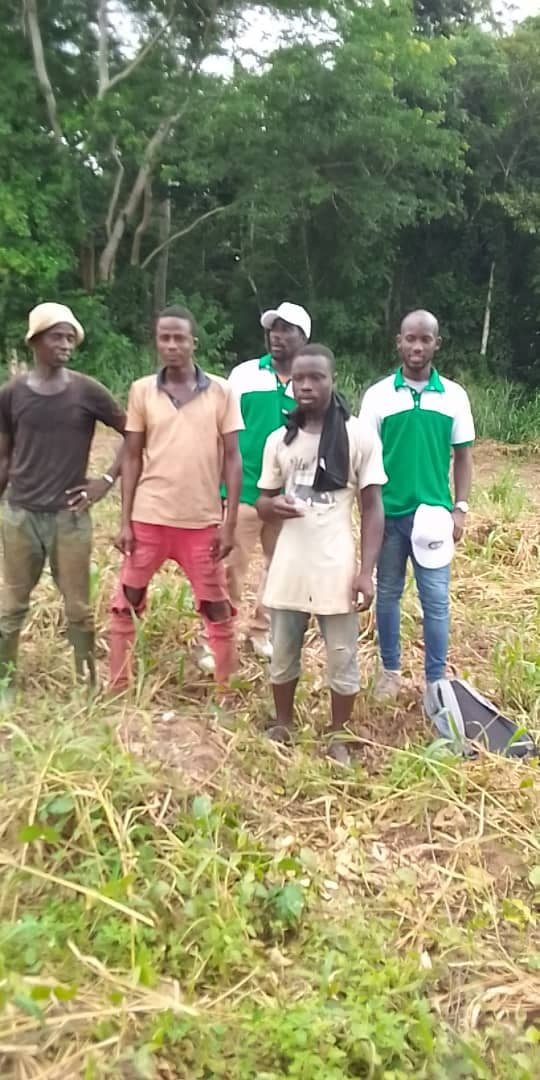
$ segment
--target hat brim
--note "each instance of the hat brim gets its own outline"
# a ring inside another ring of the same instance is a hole
[[[261,326],[266,330],[271,329],[274,323],[280,316],[277,310],[272,309],[265,312],[261,315],[260,322]]]
[[[77,320],[66,319],[55,320],[55,321],[39,327],[32,331],[28,331],[25,337],[25,342],[28,346],[38,336],[62,322],[70,325],[75,332],[76,336],[76,343],[79,347],[84,340],[85,334],[82,326]]]
[[[455,548],[453,540],[447,541],[439,548],[432,550],[419,545],[412,539],[412,548],[414,557],[419,565],[427,569],[440,569],[450,565],[454,556]]]

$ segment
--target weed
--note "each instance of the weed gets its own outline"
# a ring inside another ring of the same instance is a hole
[[[506,523],[516,520],[524,511],[530,507],[530,500],[518,478],[514,469],[508,468],[501,472],[482,493],[482,504],[488,512],[491,504],[495,509],[499,520]]]
[[[526,390],[507,380],[497,379],[486,385],[476,384],[470,381],[466,375],[461,380],[467,388],[471,402],[478,437],[518,444],[537,441],[540,428],[540,393],[528,394]]]
[[[138,687],[128,699],[87,701],[73,688],[59,599],[48,579],[39,587],[22,643],[23,696],[0,724],[0,1074],[8,1080],[34,1076],[51,1080],[164,1077],[194,1080],[342,1080],[359,1076],[379,1080],[535,1080],[540,1075],[539,976],[540,803],[537,765],[483,756],[473,763],[454,757],[427,731],[417,707],[422,665],[421,617],[412,583],[404,596],[405,693],[393,712],[382,710],[366,694],[360,697],[351,739],[361,758],[343,774],[322,757],[327,710],[318,637],[311,635],[305,650],[309,671],[298,693],[298,744],[293,752],[280,751],[260,734],[268,707],[267,678],[256,660],[246,653],[240,674],[229,694],[220,696],[195,676],[190,654],[201,627],[186,583],[172,566],[159,575],[149,592],[147,615],[137,626]],[[528,727],[538,730],[540,616],[537,597],[540,563],[533,497],[518,466],[497,476],[477,495],[469,537],[458,549],[454,570],[452,663]],[[115,575],[106,543],[114,506],[98,506],[92,588],[101,629]],[[362,627],[361,654],[366,681],[374,674],[376,649],[371,618]],[[99,633],[100,662],[105,659],[105,638]]]

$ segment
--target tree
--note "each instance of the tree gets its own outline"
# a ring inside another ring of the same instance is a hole
[[[459,136],[445,127],[446,72],[453,58],[443,39],[428,43],[413,33],[411,16],[401,4],[391,8],[379,3],[341,15],[335,40],[316,46],[305,43],[281,49],[273,56],[269,70],[260,76],[249,72],[235,82],[215,119],[228,150],[229,170],[227,177],[238,200],[238,211],[226,219],[231,257],[258,307],[286,294],[311,306],[316,315],[316,327],[347,352],[361,351],[365,354],[383,348],[385,320],[392,286],[396,240],[401,229],[422,220],[432,220],[447,212],[449,178],[461,175],[463,164]],[[217,132],[215,153],[222,157]]]
[[[540,20],[530,20],[505,39],[489,38],[476,31],[464,37],[458,49],[460,105],[465,109],[464,131],[469,145],[468,160],[470,171],[467,200],[469,216],[488,254],[480,352],[486,356],[489,344],[494,300],[497,294],[497,277],[505,274],[513,262],[513,249],[516,245],[516,232],[534,238],[540,227],[537,192],[540,169]],[[532,245],[538,251],[536,239]]]
[[[450,37],[463,29],[471,26],[480,20],[486,21],[492,16],[490,0],[413,0],[413,11],[416,25],[419,31],[429,36],[440,34]]]
[[[432,306],[441,317],[449,343],[444,363],[489,366],[530,379],[538,378],[539,206],[539,21],[531,20],[504,36],[482,25],[455,29],[468,16],[460,0],[410,9],[404,0],[369,0],[363,5],[324,0],[306,10],[303,0],[267,0],[269,13],[293,11],[304,14],[270,56],[244,67],[239,53],[229,74],[208,67],[250,9],[237,0],[121,0],[27,0],[4,0],[4,31],[0,44],[5,84],[0,109],[0,295],[5,338],[19,340],[28,306],[57,294],[71,300],[91,327],[88,348],[102,353],[100,373],[117,363],[133,372],[134,345],[147,341],[152,311],[172,295],[192,301],[202,318],[209,307],[213,358],[227,343],[234,323],[233,353],[244,356],[261,347],[258,311],[287,297],[311,307],[316,334],[335,346],[357,380],[388,362],[389,343],[399,317],[407,306]]]
[[[142,237],[150,224],[152,209],[152,187],[168,141],[177,136],[182,119],[197,109],[197,99],[201,91],[201,68],[204,60],[220,49],[222,41],[231,33],[239,12],[234,0],[177,0],[128,1],[124,6],[126,25],[139,36],[133,57],[126,57],[117,31],[111,25],[110,0],[62,0],[43,5],[41,16],[36,0],[21,0],[35,74],[42,96],[47,120],[65,168],[78,170],[83,194],[81,208],[99,250],[96,262],[100,281],[112,280],[120,247],[128,228],[135,226],[135,244],[131,254],[132,265],[140,259]],[[80,77],[83,93],[67,96],[67,109],[60,89],[68,67],[77,83]],[[53,60],[52,49],[60,41],[67,46],[62,66]],[[96,223],[94,196],[95,189],[99,187],[100,213]]]

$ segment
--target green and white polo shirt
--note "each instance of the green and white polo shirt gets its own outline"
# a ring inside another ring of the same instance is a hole
[[[473,417],[467,393],[460,385],[441,376],[433,367],[429,380],[423,390],[419,391],[406,382],[401,369],[378,382],[365,392],[360,411],[360,419],[378,433],[382,441],[384,468],[389,480],[383,489],[383,498],[386,516],[396,517],[414,513],[420,504],[443,506],[450,510],[454,505],[450,489],[449,474],[452,447],[472,446],[475,436]]]
[[[239,434],[239,444],[243,466],[243,480],[240,502],[253,506],[260,494],[258,483],[262,468],[263,453],[267,438],[274,431],[283,426],[286,415],[296,407],[290,381],[282,384],[275,371],[270,353],[261,357],[245,362],[235,367],[229,377],[229,383],[239,401],[245,428]]]

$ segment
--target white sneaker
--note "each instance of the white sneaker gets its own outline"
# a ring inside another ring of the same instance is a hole
[[[250,643],[254,653],[259,658],[268,661],[272,661],[273,651],[273,647],[271,642],[268,638],[250,637]]]
[[[208,646],[201,644],[198,649],[196,661],[198,669],[205,675],[215,675],[215,660],[213,655]]]
[[[401,676],[400,671],[395,671],[383,669],[379,674],[376,681],[374,691],[374,697],[376,701],[381,702],[395,700],[399,695],[401,684]]]

